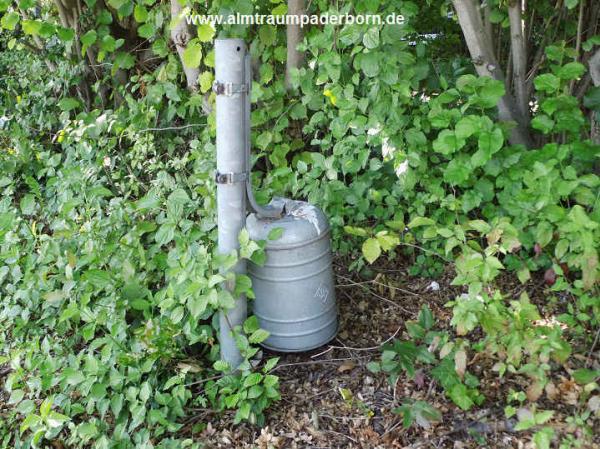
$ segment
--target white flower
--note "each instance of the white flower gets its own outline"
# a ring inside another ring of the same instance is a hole
[[[388,138],[383,138],[382,149],[382,154],[384,158],[387,157],[392,156],[396,149],[393,145],[390,144]]]
[[[367,131],[367,134],[371,136],[376,135],[382,130],[380,129],[382,129],[380,124],[377,124],[377,126],[373,128],[369,128]]]
[[[398,166],[395,171],[397,176],[400,176],[406,172],[407,172],[408,168],[408,160],[406,160],[399,165]]]
[[[426,290],[434,291],[438,291],[440,290],[440,286],[438,282],[434,281],[432,281],[428,287],[427,286]]]

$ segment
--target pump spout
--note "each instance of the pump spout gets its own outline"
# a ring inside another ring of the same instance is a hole
[[[252,82],[251,59],[249,52],[245,57],[245,83],[248,87],[245,104],[245,121],[244,125],[245,139],[246,163],[247,178],[246,183],[246,192],[249,208],[260,217],[265,218],[280,218],[284,213],[284,202],[281,200],[273,199],[267,206],[262,206],[258,204],[254,196],[251,179],[252,166],[251,155],[251,90]]]

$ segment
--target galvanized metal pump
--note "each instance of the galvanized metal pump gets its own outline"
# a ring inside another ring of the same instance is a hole
[[[251,184],[250,127],[250,91],[252,83],[250,58],[243,39],[216,39],[215,44],[215,82],[212,88],[216,94],[217,161],[218,246],[220,254],[228,254],[239,248],[238,235],[245,225],[252,240],[266,240],[266,263],[260,267],[251,263],[248,270],[256,297],[253,306],[261,327],[271,333],[263,345],[268,348],[283,352],[303,351],[319,347],[335,336],[338,326],[331,261],[330,232],[326,217],[318,208],[305,202],[275,197],[267,207],[260,206],[255,200]],[[243,361],[231,330],[242,325],[247,316],[247,302],[245,296],[235,298],[235,307],[219,315],[221,356],[234,370]],[[278,240],[268,240],[269,232],[280,227],[284,232]],[[239,274],[246,273],[246,263],[241,259],[232,270]],[[247,217],[246,200],[253,212]],[[226,285],[232,293],[234,285]]]

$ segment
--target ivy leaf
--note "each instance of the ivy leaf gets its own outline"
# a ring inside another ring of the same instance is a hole
[[[209,24],[202,24],[198,26],[198,38],[200,42],[211,42],[215,34],[215,29]]]
[[[532,128],[536,129],[540,131],[544,134],[548,134],[553,130],[555,123],[550,117],[544,114],[540,114],[532,119],[531,124]]]
[[[33,36],[40,34],[40,31],[42,27],[42,22],[34,20],[23,20],[22,22],[23,32],[28,35],[35,35]]]
[[[62,99],[58,102],[58,104],[59,108],[64,111],[70,111],[80,106],[80,102],[75,98],[71,97],[66,97]]]
[[[480,122],[479,117],[472,115],[467,115],[458,121],[455,127],[455,134],[458,139],[466,139],[479,131],[481,125]]]
[[[64,42],[68,42],[72,40],[74,38],[75,34],[74,30],[69,28],[67,28],[57,27],[57,34],[60,40]]]
[[[450,161],[448,165],[444,171],[444,180],[450,183],[455,185],[459,185],[466,181],[469,177],[471,173],[471,168],[465,160],[461,158],[456,158]]]
[[[180,205],[184,205],[188,203],[190,199],[188,195],[184,189],[180,188],[175,190],[171,193],[167,199],[167,201],[176,204]]]
[[[580,63],[576,62],[571,62],[566,64],[559,68],[557,74],[561,79],[566,80],[574,80],[578,79],[585,73],[586,69],[584,65]]]
[[[538,76],[534,79],[534,83],[535,87],[538,91],[543,91],[550,94],[555,92],[559,89],[560,85],[560,79],[552,74],[543,74]]]
[[[361,55],[360,61],[360,65],[361,69],[367,77],[374,77],[378,75],[380,70],[379,62],[379,58],[377,53],[367,53]]]
[[[23,196],[23,197],[20,201],[20,206],[21,210],[24,215],[32,215],[35,209],[36,202],[35,201],[35,196],[31,194],[27,194]]]
[[[552,439],[554,435],[554,430],[550,427],[544,427],[544,428],[536,432],[533,437],[533,441],[536,449],[550,449]],[[569,0],[567,0],[568,4]]]
[[[451,400],[458,406],[463,410],[468,411],[474,404],[471,398],[470,399],[468,388],[463,384],[458,383],[452,388],[448,394]]]
[[[92,30],[91,30],[86,33],[80,38],[81,41],[84,46],[88,47],[95,43],[97,38],[97,36],[96,31]]]
[[[454,131],[445,129],[441,131],[436,139],[433,143],[433,149],[437,152],[445,155],[449,155],[455,152],[461,148],[465,145],[465,139],[459,139]]]
[[[363,45],[368,49],[373,49],[379,46],[379,29],[376,27],[370,27],[364,35],[363,38]]]
[[[267,235],[268,240],[278,240],[283,235],[284,229],[285,228],[279,227],[275,227],[269,231],[268,236]]]
[[[410,221],[407,226],[408,228],[412,229],[423,226],[430,226],[435,225],[435,221],[429,218],[425,217],[416,217]]]
[[[134,17],[137,22],[140,23],[146,22],[148,18],[148,12],[146,8],[142,5],[137,3],[134,9]]]
[[[145,24],[139,27],[137,31],[139,36],[145,39],[150,39],[155,33],[155,28],[154,24],[150,23],[145,23]]]
[[[584,385],[589,384],[595,381],[600,375],[600,370],[594,370],[582,368],[574,371],[573,374],[573,379],[579,384]]]
[[[479,136],[478,143],[478,149],[484,151],[489,157],[501,149],[504,143],[504,137],[502,132],[499,128],[495,128],[492,132],[485,131],[481,132]]]
[[[379,243],[376,238],[369,238],[363,243],[362,248],[362,252],[366,260],[371,264],[381,255],[381,248]]]
[[[202,72],[199,78],[199,82],[200,88],[201,93],[205,93],[209,91],[211,89],[213,81],[213,75],[212,73],[208,71],[203,71],[205,72]]]
[[[187,68],[195,68],[199,66],[201,61],[202,55],[202,48],[200,44],[196,43],[188,43],[183,53],[183,61]]]
[[[98,288],[102,288],[106,287],[111,284],[111,277],[109,272],[103,270],[97,269],[91,269],[86,271],[83,275],[83,279],[89,282],[94,286]]]
[[[16,13],[12,11],[4,15],[0,21],[0,25],[5,29],[10,31],[14,30],[16,25],[19,21],[20,20],[20,16]]]
[[[155,235],[155,241],[160,245],[165,245],[172,241],[175,235],[176,224],[168,222],[161,225]]]
[[[248,341],[253,344],[257,344],[262,342],[268,338],[270,334],[269,332],[263,329],[259,329],[255,331],[249,336]]]
[[[565,0],[565,5],[568,9],[572,9],[578,5],[580,0]]]

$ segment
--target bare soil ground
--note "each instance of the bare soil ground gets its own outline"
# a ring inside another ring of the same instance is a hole
[[[340,328],[337,337],[326,345],[314,351],[296,354],[265,354],[282,356],[275,372],[280,378],[282,400],[268,410],[266,426],[262,429],[246,424],[233,426],[233,413],[218,416],[200,413],[196,420],[207,424],[202,432],[194,434],[194,439],[204,441],[208,448],[312,449],[355,448],[471,448],[480,447],[503,448],[532,448],[531,434],[513,431],[514,420],[505,420],[503,409],[509,389],[524,391],[528,387],[526,378],[500,378],[491,368],[494,362],[481,355],[469,354],[468,369],[479,377],[486,402],[468,412],[463,411],[446,398],[442,389],[424,372],[412,379],[402,376],[394,386],[390,386],[385,375],[371,373],[366,367],[367,363],[380,357],[382,345],[394,338],[409,338],[405,331],[405,321],[416,319],[422,305],[427,304],[435,316],[437,329],[450,329],[451,310],[443,306],[461,293],[462,289],[449,285],[453,276],[450,272],[435,280],[439,286],[438,290],[431,289],[432,279],[412,278],[407,273],[409,264],[376,268],[375,278],[364,279],[346,270],[347,261],[338,260],[335,264],[337,282],[336,293],[340,314]],[[442,412],[443,420],[427,429],[415,426],[405,430],[400,416],[391,411],[407,398],[426,400]],[[578,388],[570,384],[567,372],[562,379],[554,379],[560,392],[551,399],[544,396],[539,399],[541,409],[546,401],[547,407],[558,411],[551,424],[559,433],[565,420],[576,408],[569,402],[569,388]],[[534,279],[524,287],[515,279],[508,276],[501,279],[503,290],[516,298],[526,289],[534,303],[547,304],[543,279]],[[600,442],[582,447],[600,448]]]

